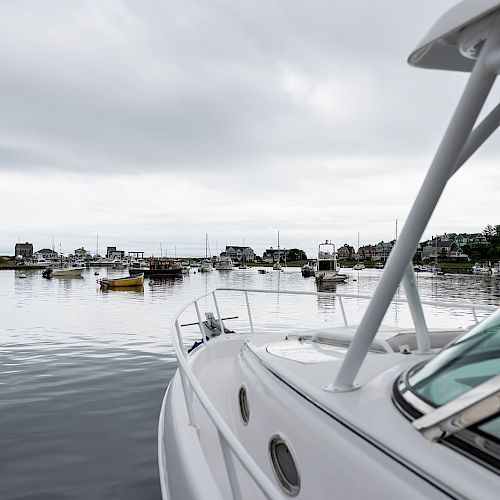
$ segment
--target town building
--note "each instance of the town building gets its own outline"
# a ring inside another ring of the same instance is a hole
[[[74,256],[78,258],[82,258],[85,259],[86,257],[90,257],[90,252],[85,250],[84,247],[82,247],[75,250],[74,251]]]
[[[263,253],[263,261],[267,263],[273,263],[278,261],[283,262],[287,259],[289,251],[285,249],[275,249],[272,247],[268,249]]]
[[[429,240],[422,245],[422,254],[421,258],[423,262],[427,260],[434,259],[459,260],[467,260],[468,256],[463,252],[462,248],[458,245],[456,239],[451,235],[445,234]]]
[[[364,245],[366,246],[361,246],[358,251],[358,254],[359,260],[375,260],[376,249],[376,245]]]
[[[255,253],[250,247],[246,246],[227,246],[224,253],[228,256],[235,262],[255,262]]]
[[[456,236],[455,241],[458,246],[462,247],[466,245],[473,247],[477,246],[486,245],[490,245],[485,235],[481,233],[461,233]]]
[[[355,252],[354,248],[346,243],[344,245],[339,248],[337,252],[338,260],[342,261],[345,260],[353,260],[355,257]]]
[[[389,242],[380,241],[375,247],[375,252],[373,260],[385,262],[388,258],[391,251],[395,243],[395,240]]]
[[[17,258],[17,256],[21,256],[24,258],[28,259],[32,258],[33,254],[33,246],[31,243],[27,242],[25,243],[16,243],[15,248],[15,252],[14,254]]]
[[[114,246],[108,246],[107,249],[106,253],[106,257],[109,259],[123,259],[125,256],[125,251],[119,250]]]
[[[33,257],[38,260],[41,259],[54,261],[59,259],[57,258],[59,257],[58,253],[51,249],[46,248],[36,251],[33,255]]]

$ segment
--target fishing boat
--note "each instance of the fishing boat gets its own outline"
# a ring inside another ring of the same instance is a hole
[[[221,288],[209,291],[184,306],[172,319],[172,339],[178,360],[178,369],[170,383],[160,411],[158,450],[161,491],[164,499],[250,499],[389,498],[434,499],[457,498],[498,499],[500,464],[500,309],[489,306],[420,300],[412,264],[413,254],[449,179],[500,125],[500,105],[476,124],[500,67],[500,1],[464,0],[443,15],[409,57],[409,64],[417,67],[470,72],[469,80],[371,299],[358,322],[348,315],[344,303],[365,297],[350,294]],[[272,326],[258,315],[261,306],[270,303],[274,293],[281,303],[295,295],[337,302],[341,310],[340,323],[312,330],[302,320],[295,331],[277,317]],[[409,329],[389,328],[381,324],[392,304],[408,303],[414,327]],[[185,315],[197,317],[202,340],[188,355],[181,319]],[[222,315],[231,313],[236,303],[244,304],[249,317],[245,326],[241,318],[234,333],[226,333]],[[201,308],[210,302],[220,326],[209,334],[202,324]],[[429,322],[446,313],[461,323],[461,327],[437,330]],[[405,299],[394,296],[402,283]]]
[[[129,271],[130,275],[138,275],[142,274],[147,277],[171,277],[182,276],[183,266],[173,259],[162,257],[150,257],[148,263],[148,267],[144,268],[130,268]]]
[[[144,282],[144,275],[143,273],[139,275],[131,275],[119,278],[103,278],[99,280],[99,283],[102,288],[109,287],[130,287],[143,286]]]
[[[318,256],[315,267],[315,279],[317,283],[332,282],[345,282],[349,277],[345,274],[339,273],[338,269],[339,269],[338,263],[336,255],[335,247],[328,239],[323,243],[319,244],[318,249]]]

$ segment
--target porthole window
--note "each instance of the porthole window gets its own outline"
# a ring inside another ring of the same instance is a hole
[[[295,496],[299,493],[300,487],[300,476],[294,459],[290,449],[284,439],[281,436],[277,435],[270,440],[269,449],[270,457],[274,472],[277,480],[282,489],[290,496]]]
[[[244,386],[241,386],[240,390],[239,391],[239,402],[240,414],[244,425],[247,425],[249,421],[250,412],[246,390]]]

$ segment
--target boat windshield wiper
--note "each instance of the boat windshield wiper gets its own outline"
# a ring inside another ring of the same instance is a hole
[[[420,417],[412,422],[412,425],[424,435],[428,439],[435,441],[441,440],[473,425],[499,412],[500,412],[500,375],[496,375],[450,402]]]

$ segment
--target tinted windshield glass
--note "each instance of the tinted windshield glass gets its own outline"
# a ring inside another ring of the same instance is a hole
[[[325,261],[319,261],[318,266],[320,271],[330,270],[334,270],[334,261],[332,260],[329,260]]]
[[[498,311],[489,318],[423,365],[417,366],[409,375],[408,380],[412,389],[424,399],[435,406],[440,406],[452,400],[495,375],[500,374],[500,311]]]

